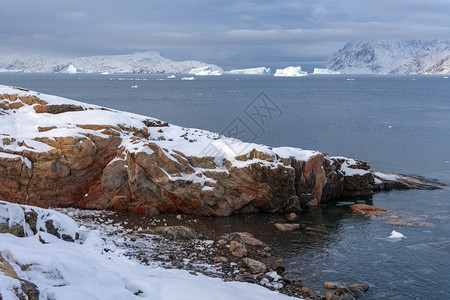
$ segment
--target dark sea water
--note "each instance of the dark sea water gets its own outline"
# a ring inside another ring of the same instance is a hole
[[[429,177],[450,185],[450,79],[439,76],[364,76],[360,75],[314,76],[298,78],[277,78],[270,76],[236,76],[198,77],[192,81],[182,81],[180,76],[172,80],[160,75],[84,75],[0,74],[0,84],[18,86],[81,101],[155,117],[174,124],[221,132],[237,118],[252,132],[256,142],[276,146],[290,146],[366,160],[377,171],[392,172]],[[370,199],[343,199],[339,202],[326,204],[303,213],[298,220],[305,229],[288,233],[274,231],[272,224],[284,220],[281,215],[248,215],[217,219],[216,226],[227,226],[232,230],[246,229],[275,248],[288,268],[306,277],[304,284],[319,291],[324,281],[339,281],[345,284],[368,282],[371,287],[366,299],[450,299],[450,188],[433,191],[410,190],[377,193]],[[429,226],[402,227],[388,224],[382,220],[353,216],[350,211],[351,204],[357,202],[367,203],[403,214],[413,214]],[[254,116],[245,114],[257,102],[252,102],[262,91],[269,98],[268,102],[276,105],[278,110],[262,124]],[[407,237],[398,241],[386,239],[394,229]]]

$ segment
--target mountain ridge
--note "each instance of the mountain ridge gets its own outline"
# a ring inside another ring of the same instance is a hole
[[[79,57],[70,58],[66,57],[16,56],[0,57],[0,70],[11,71],[18,71],[45,73],[109,73],[171,73],[187,73],[192,69],[209,66],[216,70],[222,70],[217,66],[203,62],[193,60],[183,61],[174,61],[164,57],[159,52],[153,51],[137,52],[132,54]]]
[[[333,54],[329,60],[327,68],[331,70],[349,74],[450,74],[450,40],[435,40],[431,41],[417,40],[403,40],[401,41],[362,41],[355,43],[348,43],[342,48]]]

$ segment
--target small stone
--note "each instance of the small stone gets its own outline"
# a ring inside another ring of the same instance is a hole
[[[224,257],[215,257],[214,259],[214,263],[224,263],[228,262],[228,259]]]
[[[224,246],[227,245],[228,242],[226,241],[228,240],[220,239],[219,238],[218,243],[220,246]]]
[[[244,258],[243,260],[245,263],[250,269],[253,274],[265,273],[267,270],[267,268],[265,264],[256,260],[249,258]]]
[[[284,259],[280,258],[276,260],[276,263],[281,263],[284,261],[282,260]]]
[[[307,287],[302,287],[301,290],[302,292],[307,293],[311,293],[314,291],[309,288]]]
[[[282,280],[289,283],[294,282],[296,280],[296,276],[293,274],[289,272],[284,272],[282,275]]]
[[[369,288],[369,285],[365,283],[360,283],[362,284],[354,284],[349,287],[352,288],[356,288],[360,289],[364,292],[367,292]]]
[[[262,257],[267,257],[268,254],[266,254],[268,253],[263,251],[257,250],[257,254]]]
[[[282,231],[292,231],[300,228],[300,225],[295,223],[289,224],[291,223],[277,223],[273,225],[279,230]]]
[[[341,295],[339,299],[342,300],[355,300],[356,298],[352,296],[352,295],[348,293],[345,293]]]
[[[180,220],[182,220],[182,216],[181,215],[177,215],[176,218]]]
[[[334,291],[328,291],[326,294],[326,300],[340,300],[340,297],[338,293]]]
[[[329,289],[344,289],[347,288],[343,285],[336,282],[330,282],[328,281],[324,283],[324,288]]]
[[[247,250],[245,244],[244,244],[234,240],[230,242],[230,247],[229,249],[233,256],[239,257],[243,257],[247,255]]]
[[[280,275],[284,273],[285,272],[285,268],[282,266],[277,266],[275,269],[276,272],[278,272],[276,273]]]
[[[293,221],[297,219],[297,215],[296,214],[292,212],[293,213],[288,214],[285,216],[288,221]]]
[[[360,298],[364,296],[365,296],[365,294],[363,290],[359,288],[351,287],[347,288],[349,289],[350,294],[356,298]]]

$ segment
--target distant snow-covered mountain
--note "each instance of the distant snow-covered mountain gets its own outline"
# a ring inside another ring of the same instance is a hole
[[[341,49],[332,55],[327,66],[328,69],[342,73],[355,74],[426,74],[430,73],[435,74],[450,74],[450,40],[435,40],[431,41],[411,40],[403,41],[364,41],[356,43],[348,43]]]
[[[19,56],[9,57],[0,57],[0,69],[11,70],[20,70],[36,72],[82,73],[178,73],[187,73],[192,69],[210,66],[214,70],[223,71],[217,66],[193,60],[185,61],[173,61],[164,57],[160,53],[153,51],[123,55],[97,56],[70,58],[55,58],[35,56],[17,57]]]

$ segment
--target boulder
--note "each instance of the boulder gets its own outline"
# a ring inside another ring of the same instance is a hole
[[[247,245],[258,246],[265,246],[265,244],[261,241],[257,239],[252,235],[250,233],[244,232],[234,232],[229,235],[231,240],[235,239]]]
[[[246,256],[248,252],[246,247],[245,244],[239,242],[235,240],[230,241],[230,245],[229,249],[232,255],[238,257],[242,257]]]
[[[265,264],[256,260],[249,258],[244,258],[243,260],[244,262],[249,268],[253,274],[265,273],[267,270],[267,268]]]

